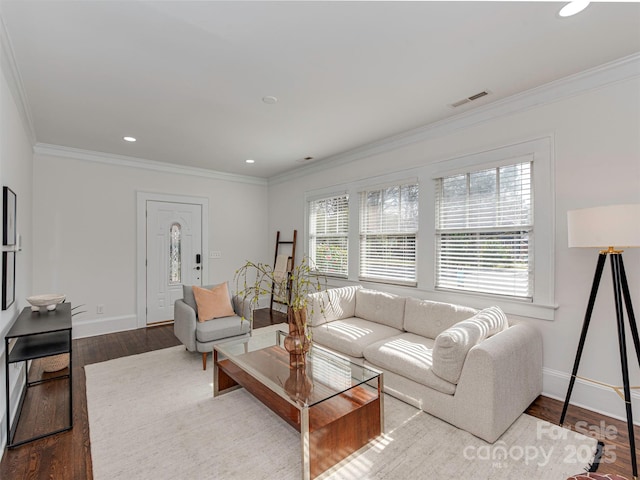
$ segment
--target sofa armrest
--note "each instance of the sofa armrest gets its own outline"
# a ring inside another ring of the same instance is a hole
[[[516,324],[474,346],[467,355],[455,394],[456,414],[457,425],[490,442],[494,442],[526,409],[542,391],[542,338],[538,331],[526,324]],[[467,430],[466,425],[472,426]]]
[[[174,334],[186,347],[190,351],[196,351],[196,314],[195,310],[181,299],[177,299],[174,304]]]

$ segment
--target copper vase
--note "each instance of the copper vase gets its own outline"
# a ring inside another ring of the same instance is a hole
[[[306,366],[306,355],[310,348],[310,341],[306,333],[306,310],[294,310],[290,308],[288,311],[288,322],[289,332],[284,341],[284,348],[289,352],[290,362],[290,368],[298,368]]]
[[[310,378],[306,374],[306,368],[291,368],[289,374],[289,376],[284,384],[284,388],[291,399],[297,402],[306,403],[313,389],[313,384]]]

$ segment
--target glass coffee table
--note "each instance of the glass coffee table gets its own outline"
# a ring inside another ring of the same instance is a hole
[[[215,345],[213,353],[214,365],[214,396],[243,387],[301,433],[302,478],[307,480],[318,476],[384,432],[383,379],[382,372],[353,363],[348,359],[314,344],[308,353],[305,367],[296,369],[289,366],[289,355],[282,345],[286,332],[255,333],[252,337]]]

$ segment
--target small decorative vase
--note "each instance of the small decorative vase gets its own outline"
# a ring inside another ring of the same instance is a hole
[[[290,360],[290,368],[300,368],[306,366],[306,354],[310,348],[310,341],[306,334],[306,309],[298,310],[288,309],[288,321],[289,333],[284,340],[284,348],[289,352]]]

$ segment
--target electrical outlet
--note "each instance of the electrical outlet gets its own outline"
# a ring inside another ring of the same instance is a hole
[[[104,314],[104,305],[102,304],[98,304],[97,307],[97,314]]]
[[[221,251],[210,251],[209,254],[209,258],[212,259],[220,259],[221,257]]]

